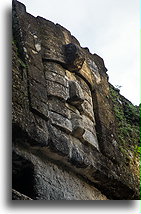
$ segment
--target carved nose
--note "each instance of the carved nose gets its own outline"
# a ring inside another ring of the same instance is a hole
[[[74,71],[79,71],[82,67],[85,60],[85,59],[82,48],[75,44],[71,43],[66,45],[65,46],[66,65],[66,69],[73,72]]]
[[[84,101],[84,95],[82,89],[78,83],[74,81],[69,81],[69,99],[67,101],[72,105],[76,107],[80,106]]]

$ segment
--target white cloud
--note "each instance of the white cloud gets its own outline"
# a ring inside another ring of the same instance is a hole
[[[83,47],[88,47],[92,53],[96,53],[104,59],[106,67],[108,68],[108,74],[109,74],[111,83],[115,85],[122,85],[121,93],[131,101],[135,104],[139,104],[139,58],[139,1],[135,0],[120,0],[116,1],[112,0],[67,0],[50,0],[52,1],[40,0],[41,1],[36,0],[32,1],[28,0],[20,0],[27,6],[27,11],[36,16],[41,16],[54,22],[62,25],[68,29],[80,42]]]

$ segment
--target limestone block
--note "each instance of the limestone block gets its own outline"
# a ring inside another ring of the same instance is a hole
[[[58,73],[56,74],[63,76],[64,78],[66,74],[66,70],[59,64],[54,62],[45,61],[43,62],[44,68],[45,73],[49,71],[49,72]]]
[[[69,151],[70,151],[69,147],[70,143],[69,136],[63,132],[59,129],[51,125],[49,125],[49,144],[52,150],[64,156],[69,155]]]
[[[69,97],[69,89],[58,83],[51,81],[47,81],[47,92],[48,96],[54,96],[60,98],[62,100],[67,100]]]
[[[88,130],[85,130],[84,134],[83,135],[83,141],[84,143],[88,143],[92,145],[98,149],[99,150],[98,142],[97,139],[96,135],[95,135]]]
[[[47,98],[46,86],[43,85],[30,79],[29,84],[29,95],[30,105],[31,109],[37,111],[35,112],[39,112],[42,116],[43,118],[44,116],[47,120],[48,115]]]
[[[43,103],[47,103],[47,96],[46,85],[41,84],[31,79],[30,78],[29,85],[29,89],[30,97],[34,96],[38,98],[39,100],[45,102]]]
[[[34,50],[30,48],[27,48],[27,52],[29,59],[29,64],[31,64],[38,68],[38,69],[43,70],[43,66],[42,57],[40,51],[39,53]]]
[[[85,168],[87,166],[85,166],[82,153],[75,147],[72,148],[72,152],[71,161],[70,162],[77,167],[81,168]]]
[[[43,18],[38,16],[36,19],[39,25],[43,27],[40,28],[40,33],[42,37],[42,46],[44,50],[43,53],[43,58],[47,59],[48,60],[55,60],[61,63],[64,63],[65,61],[64,49],[63,45],[65,44],[65,39],[61,29],[55,26],[57,25],[54,23]]]
[[[86,116],[92,121],[93,121],[95,125],[94,111],[93,113],[93,106],[89,104],[90,103],[86,100],[82,103],[81,107],[80,105],[79,108],[80,112]]]
[[[62,130],[67,133],[70,134],[72,131],[72,124],[70,120],[66,118],[61,115],[54,112],[49,111],[49,118],[51,122],[51,124],[57,127],[61,130]]]
[[[71,119],[73,131],[72,130],[72,135],[77,138],[80,139],[81,139],[84,133],[85,129],[83,122],[82,117],[76,114],[71,114]]]
[[[83,52],[80,46],[79,46],[75,44],[72,43],[65,45],[66,63],[65,66],[67,70],[72,71],[79,71],[82,67],[83,64],[85,60]]]
[[[35,80],[36,81],[40,82],[40,83],[45,85],[45,79],[43,70],[41,70],[35,66],[31,64],[29,64],[28,67],[28,73],[29,77]]]
[[[86,100],[90,103],[89,104],[93,106],[92,95],[87,93],[84,89],[83,91],[85,99]]]
[[[29,121],[27,128],[27,131],[29,135],[32,140],[30,143],[33,147],[34,146],[44,147],[48,146],[48,139],[49,135],[48,130],[47,123],[44,119],[44,117],[42,120],[41,113],[39,116],[35,114],[34,113],[32,120],[34,121],[31,121],[33,122]],[[31,118],[29,118],[30,120],[31,120]]]
[[[101,81],[101,79],[99,71],[97,67],[97,66],[93,60],[89,59],[87,59],[87,63],[90,69],[92,74],[92,78],[95,79],[97,84],[99,84]]]
[[[64,86],[64,87],[68,87],[68,80],[61,75],[58,74],[54,72],[48,71],[46,72],[45,73],[45,77],[46,79],[60,84]]]
[[[47,120],[48,118],[48,108],[47,104],[46,104],[37,98],[38,97],[32,96],[30,99],[30,106],[32,111],[40,114],[41,117]]]
[[[73,81],[77,81],[75,73],[69,72],[71,71],[66,70],[66,75],[68,79]]]
[[[82,121],[84,125],[85,129],[86,129],[93,133],[94,134],[96,134],[95,129],[95,125],[92,120],[90,120],[87,116],[83,115],[82,116]]]
[[[70,119],[70,111],[67,107],[65,103],[66,102],[63,102],[55,97],[50,97],[50,99],[48,101],[48,106],[49,110],[57,113],[60,114],[65,117],[69,119]]]
[[[72,105],[68,104],[70,103],[65,103],[66,106],[69,110],[71,114],[74,113],[78,115],[80,115],[80,113],[78,109],[76,109],[76,107]]]
[[[91,91],[89,86],[86,81],[83,81],[85,80],[80,77],[81,76],[75,75],[77,80],[78,84],[81,85],[82,90],[88,93],[89,96],[91,96]]]
[[[74,81],[69,81],[69,97],[68,102],[75,106],[77,106],[81,105],[84,101],[84,95],[82,89],[78,83]]]

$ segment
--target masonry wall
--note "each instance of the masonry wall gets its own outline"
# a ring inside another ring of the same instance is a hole
[[[77,40],[72,36],[70,32],[58,24],[55,24],[41,17],[35,17],[27,13],[24,5],[16,1],[13,1],[13,67],[13,96],[13,184],[13,199],[24,200],[98,200],[117,199],[129,199],[138,197],[138,192],[133,181],[126,177],[122,180],[120,165],[122,159],[122,155],[117,145],[115,116],[111,104],[107,71],[103,60],[96,54],[91,54],[87,48],[82,48]]]

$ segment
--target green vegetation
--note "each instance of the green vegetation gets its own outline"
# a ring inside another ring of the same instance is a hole
[[[112,101],[114,113],[116,117],[117,128],[117,132],[119,143],[119,147],[121,151],[124,155],[127,162],[139,157],[140,151],[140,139],[139,120],[139,107],[137,106],[135,106],[129,101],[121,95],[120,96],[119,89],[115,88],[111,85],[110,86],[110,96]]]

